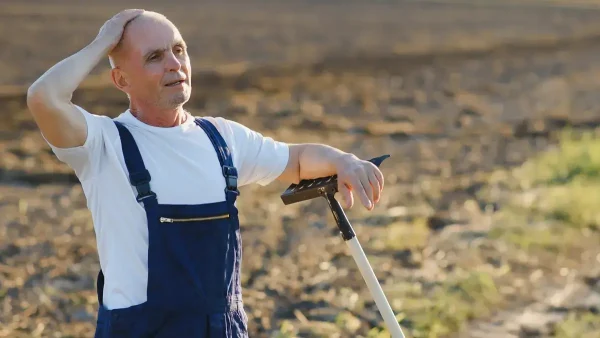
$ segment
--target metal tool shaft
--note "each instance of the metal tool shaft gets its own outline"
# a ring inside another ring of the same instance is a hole
[[[335,199],[333,194],[325,193],[324,196],[328,203],[341,233],[342,237],[349,247],[350,251],[369,290],[375,302],[377,307],[383,318],[392,338],[405,338],[405,337],[386,297],[364,252],[346,215],[338,201]]]

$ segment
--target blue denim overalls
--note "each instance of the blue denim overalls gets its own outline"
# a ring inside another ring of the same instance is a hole
[[[242,250],[237,208],[234,204],[239,193],[237,185],[237,172],[233,165],[229,148],[213,124],[203,119],[196,119],[196,124],[201,127],[210,139],[218,155],[225,181],[225,201],[200,205],[172,205],[158,204],[157,197],[150,187],[151,177],[145,166],[138,148],[132,136],[125,126],[115,120],[121,140],[124,157],[131,184],[136,187],[138,201],[143,203],[147,217],[149,240],[147,301],[141,304],[121,309],[108,310],[102,303],[104,275],[99,271],[97,291],[100,304],[95,338],[127,337],[210,338],[248,337],[247,318],[242,305],[240,275]]]

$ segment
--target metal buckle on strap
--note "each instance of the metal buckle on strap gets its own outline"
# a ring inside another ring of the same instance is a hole
[[[229,166],[223,166],[223,174],[225,178],[226,184],[226,190],[234,192],[239,193],[238,188],[238,180],[237,171],[235,167]]]
[[[141,172],[134,173],[130,175],[130,180],[131,184],[135,186],[138,193],[136,200],[141,203],[144,199],[157,196],[151,189],[149,183],[151,178],[149,173],[146,169],[145,171]]]
[[[156,195],[154,192],[150,191],[149,191],[145,193],[138,193],[138,196],[137,195],[136,199],[138,202],[142,202],[145,199],[152,197],[156,197]],[[138,192],[140,191],[139,187],[138,189]]]

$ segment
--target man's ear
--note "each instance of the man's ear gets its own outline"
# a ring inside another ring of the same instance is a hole
[[[126,74],[125,74],[118,66],[111,69],[111,77],[112,81],[117,88],[122,91],[126,92],[126,89],[129,85]]]

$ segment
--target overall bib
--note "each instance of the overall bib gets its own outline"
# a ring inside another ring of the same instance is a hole
[[[102,303],[104,275],[99,271],[97,291],[100,303],[95,338],[137,338],[142,337],[171,338],[236,338],[247,337],[247,319],[242,302],[240,275],[242,250],[237,208],[234,204],[239,193],[237,185],[237,172],[226,143],[213,124],[203,119],[196,119],[196,123],[208,136],[217,152],[226,184],[225,201],[199,205],[176,205],[158,204],[157,197],[150,187],[151,179],[134,139],[125,126],[115,121],[121,140],[123,153],[131,184],[135,187],[138,193],[137,200],[143,204],[146,213],[149,239],[147,302],[127,308],[108,310]]]

